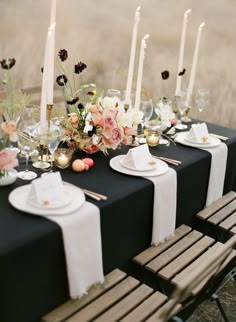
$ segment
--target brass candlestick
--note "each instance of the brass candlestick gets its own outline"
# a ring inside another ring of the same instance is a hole
[[[48,124],[48,128],[50,128],[51,115],[53,106],[53,104],[47,104],[47,110]]]

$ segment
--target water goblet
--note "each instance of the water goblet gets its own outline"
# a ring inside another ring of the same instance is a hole
[[[38,142],[35,133],[36,133],[36,129],[38,125],[38,121],[36,111],[36,106],[26,106],[23,111],[21,115],[17,126],[18,146],[21,152],[26,158],[26,163],[25,170],[18,173],[18,177],[24,180],[31,180],[37,177],[37,175],[34,171],[30,171],[28,166],[29,162],[29,157],[38,154],[37,148]]]
[[[196,95],[195,101],[198,108],[198,118],[200,121],[200,115],[205,108],[207,107],[208,103],[209,95],[209,91],[204,89],[198,89]]]
[[[182,91],[179,97],[176,98],[177,102],[177,106],[180,114],[180,118],[178,124],[176,126],[177,129],[182,130],[187,129],[188,127],[187,125],[182,123],[182,119],[184,115],[184,114],[189,107],[188,105],[189,105],[187,101],[187,91]]]
[[[108,89],[107,92],[107,96],[110,97],[116,97],[120,99],[121,99],[121,94],[120,90],[114,89]]]
[[[143,118],[142,116],[143,121],[142,125],[144,130],[144,128],[146,123],[147,122],[151,119],[153,112],[153,104],[152,99],[141,99],[140,104],[139,110],[143,113]]]
[[[50,123],[50,127],[47,132],[45,136],[45,139],[47,143],[47,147],[50,152],[51,156],[51,172],[53,167],[54,154],[59,145],[60,141],[61,142],[64,132],[60,126],[60,120],[56,118],[53,118]]]

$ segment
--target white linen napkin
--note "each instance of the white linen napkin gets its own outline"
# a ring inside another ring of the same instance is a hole
[[[163,242],[174,234],[176,221],[176,216],[177,194],[177,176],[176,171],[171,168],[169,168],[167,172],[161,176],[151,177],[145,177],[154,183],[154,194],[153,217],[152,240],[151,244],[156,245],[159,243]]]
[[[50,220],[56,222],[62,229],[63,238],[66,260],[70,294],[71,298],[78,298],[86,294],[90,286],[96,283],[103,283],[104,279],[102,257],[101,233],[100,228],[100,211],[98,207],[86,201],[78,210],[64,216],[45,216]]]
[[[208,131],[206,123],[201,123],[197,124],[192,124],[191,128],[188,134],[187,135],[187,139],[194,141],[192,142],[201,143],[206,143],[208,142],[210,137]]]
[[[153,159],[150,152],[147,144],[143,144],[143,145],[138,146],[131,149],[128,152],[124,157],[122,162],[125,164],[125,163],[129,163],[133,168],[139,170],[145,168],[149,162],[153,161]]]
[[[225,175],[228,151],[227,145],[225,143],[221,142],[222,143],[218,146],[213,148],[201,148],[211,153],[211,166],[209,178],[207,195],[206,202],[206,207],[208,206],[221,197],[222,197],[223,193]]]

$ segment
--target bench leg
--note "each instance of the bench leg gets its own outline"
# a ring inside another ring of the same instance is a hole
[[[225,312],[219,299],[217,295],[215,294],[214,293],[211,297],[211,301],[212,300],[216,303],[223,318],[225,322],[230,322],[227,317]]]

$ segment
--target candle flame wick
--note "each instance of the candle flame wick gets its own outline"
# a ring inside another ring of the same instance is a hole
[[[149,39],[149,36],[151,35],[147,34],[143,37],[143,40],[146,40],[148,37]]]
[[[140,11],[141,7],[142,6],[138,6],[136,10],[136,11]]]
[[[202,29],[204,27],[205,23],[204,21],[202,24],[201,22],[201,26],[200,24],[199,29]]]
[[[187,14],[191,12],[192,10],[193,9],[189,9],[187,10],[186,10],[185,14]]]

